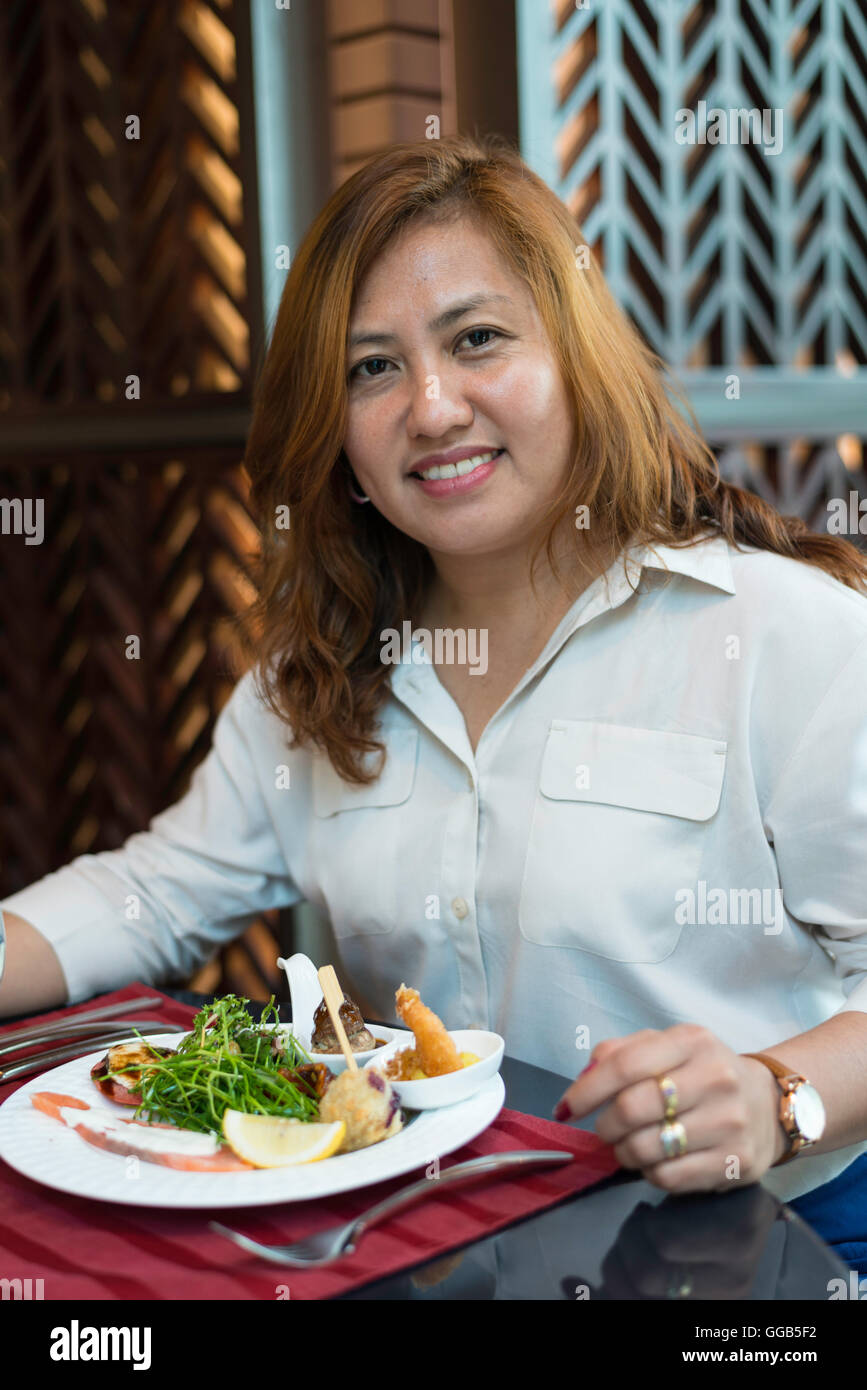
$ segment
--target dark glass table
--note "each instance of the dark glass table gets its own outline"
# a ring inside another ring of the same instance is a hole
[[[758,1183],[723,1193],[671,1196],[643,1180],[623,1172],[550,1209],[454,1253],[345,1295],[342,1301],[373,1300],[670,1300],[682,1303],[694,1300],[808,1300],[828,1303],[830,1279],[849,1279],[850,1269],[801,1218]],[[549,1119],[553,1108],[571,1080],[506,1056],[501,1067],[508,1108]],[[181,990],[165,989],[174,998],[200,1007],[211,998]],[[288,1005],[281,1005],[281,1019],[291,1020]]]

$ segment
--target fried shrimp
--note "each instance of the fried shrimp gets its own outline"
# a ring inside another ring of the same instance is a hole
[[[439,1017],[423,1004],[416,989],[407,988],[403,983],[396,993],[396,1007],[398,1015],[415,1036],[415,1051],[422,1069],[429,1078],[460,1070],[462,1065],[456,1046]]]

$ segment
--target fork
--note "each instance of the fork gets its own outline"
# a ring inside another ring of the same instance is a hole
[[[226,1236],[243,1249],[272,1263],[300,1267],[313,1267],[327,1264],[354,1250],[362,1234],[372,1226],[406,1207],[438,1194],[446,1187],[460,1186],[490,1175],[537,1166],[555,1167],[575,1160],[575,1154],[565,1151],[519,1151],[489,1155],[458,1164],[443,1171],[436,1179],[426,1178],[393,1194],[348,1223],[313,1235],[289,1245],[269,1246],[253,1240],[214,1221],[208,1223],[211,1229]]]

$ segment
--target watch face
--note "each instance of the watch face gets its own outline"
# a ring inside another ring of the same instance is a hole
[[[798,1087],[792,1098],[792,1113],[798,1129],[806,1142],[816,1142],[823,1134],[826,1121],[824,1106],[817,1089],[806,1081]]]

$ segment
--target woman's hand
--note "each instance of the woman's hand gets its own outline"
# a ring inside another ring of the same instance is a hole
[[[698,1024],[679,1024],[665,1030],[643,1030],[624,1037],[602,1041],[593,1050],[588,1066],[567,1090],[555,1110],[555,1119],[580,1118],[604,1105],[595,1125],[598,1136],[613,1147],[614,1155],[624,1167],[639,1169],[645,1179],[669,1192],[726,1190],[732,1185],[756,1182],[786,1151],[786,1138],[779,1120],[780,1091],[771,1072],[761,1062],[737,1054],[710,1031]],[[677,1087],[677,1120],[686,1131],[686,1154],[666,1160],[659,1135],[664,1121],[664,1101],[657,1077],[668,1076]]]

